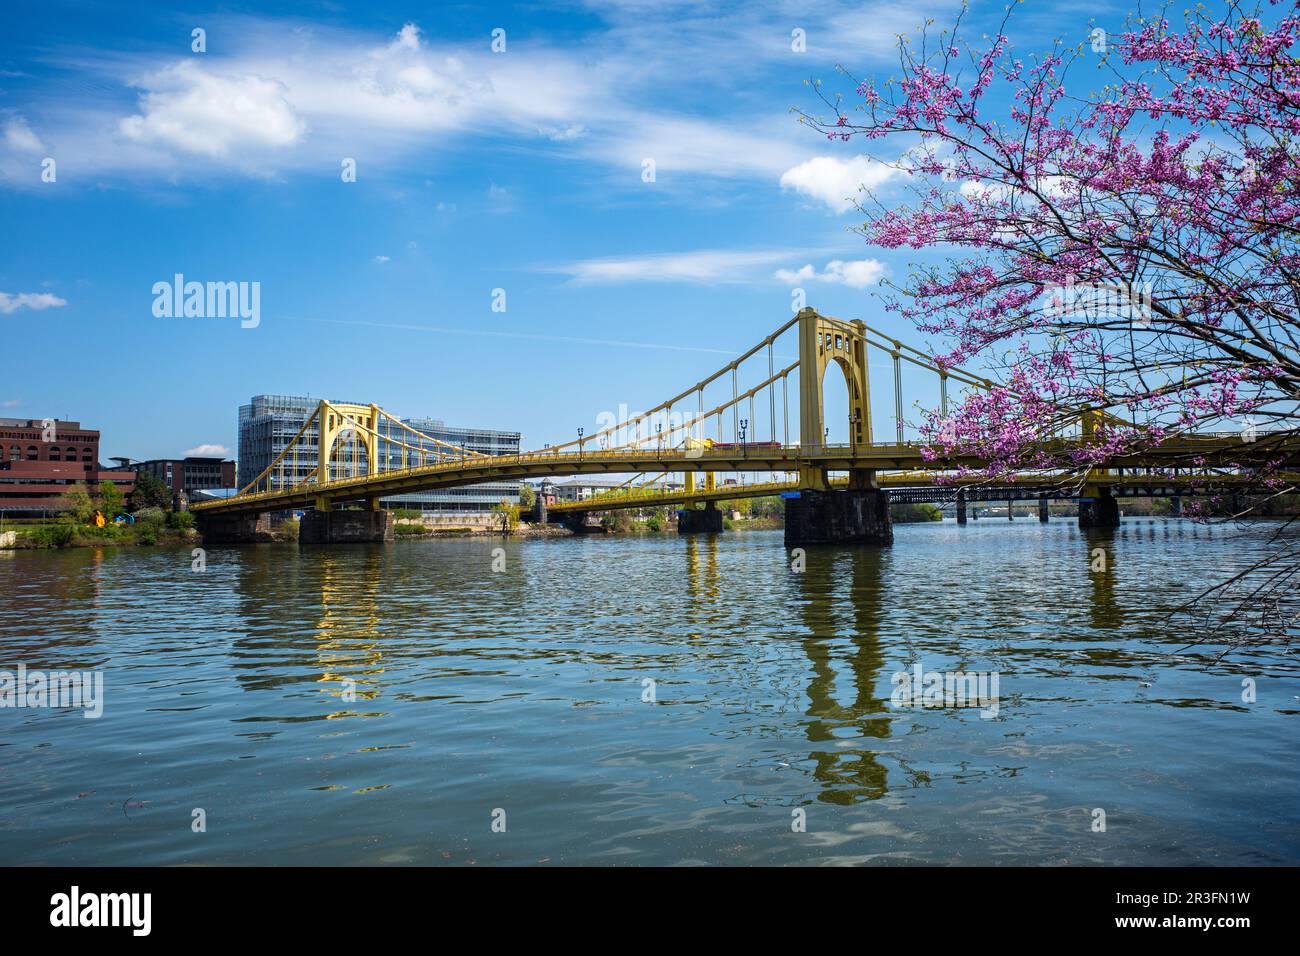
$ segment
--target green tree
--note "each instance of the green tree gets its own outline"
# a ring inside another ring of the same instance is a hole
[[[135,483],[135,488],[131,496],[131,504],[136,511],[147,508],[159,508],[165,510],[169,509],[171,504],[171,495],[166,485],[157,477],[150,472],[137,472]]]
[[[95,501],[91,496],[88,487],[83,483],[78,482],[70,487],[68,491],[60,500],[60,505],[65,514],[65,518],[76,524],[83,525],[90,523],[97,509]]]
[[[520,518],[520,506],[503,501],[492,507],[491,513],[499,523],[503,532],[512,532],[517,529]]]
[[[124,513],[125,509],[124,497],[120,488],[114,483],[110,481],[101,481],[99,488],[99,508],[102,512],[106,521],[111,523],[116,517]]]
[[[521,482],[519,490],[519,503],[521,510],[529,510],[535,505],[536,499],[536,492],[532,485],[526,482]]]
[[[894,503],[890,505],[891,513],[891,520],[896,523],[906,523],[936,521],[942,521],[942,510],[936,505],[925,503]]]

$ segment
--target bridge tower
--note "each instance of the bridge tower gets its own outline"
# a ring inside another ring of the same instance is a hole
[[[1095,483],[1085,482],[1082,495],[1078,500],[1078,526],[1083,530],[1112,529],[1120,526],[1120,513],[1118,501],[1114,498],[1109,487]],[[1080,422],[1084,442],[1092,443],[1102,440],[1105,424],[1105,416],[1096,410],[1084,410]],[[1089,477],[1109,474],[1109,469],[1092,468],[1088,473]]]
[[[352,476],[373,475],[381,471],[379,430],[381,413],[377,405],[338,404],[321,400],[317,413],[319,432],[317,481],[327,482],[336,477],[331,471],[332,460],[348,468]],[[301,544],[317,544],[392,540],[394,535],[392,515],[380,508],[379,495],[367,497],[367,508],[362,511],[333,511],[327,498],[318,495],[314,508],[304,515],[300,525],[299,540]],[[336,446],[342,440],[351,450],[351,459],[345,454],[336,457]],[[361,457],[363,452],[365,458],[363,471]]]
[[[379,442],[378,438],[380,411],[375,404],[365,405],[339,404],[321,401],[318,411],[320,430],[318,449],[319,480],[325,481],[331,479],[329,469],[335,446],[339,439],[354,440],[365,453],[367,474],[379,471]]]
[[[850,467],[848,489],[831,489],[825,464],[806,457],[823,453],[826,430],[823,394],[824,376],[833,365],[845,376],[848,392],[849,458],[856,457],[857,448],[872,442],[871,411],[865,323],[859,320],[848,322],[824,316],[807,307],[798,314],[800,431],[799,496],[786,501],[785,542],[787,546],[828,543],[892,543],[888,493],[876,487],[875,470]]]
[[[820,451],[823,447],[826,425],[823,391],[825,375],[833,364],[846,379],[849,400],[850,448],[872,443],[869,379],[866,352],[865,323],[860,320],[849,322],[822,316],[810,307],[799,312],[800,446],[804,451]],[[829,489],[825,468],[805,462],[800,464],[800,483],[802,487],[825,491]],[[850,474],[850,487],[873,487],[874,471]]]

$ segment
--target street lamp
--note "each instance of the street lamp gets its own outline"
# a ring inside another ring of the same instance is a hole
[[[747,449],[745,441],[745,437],[749,422],[748,419],[740,419],[740,442],[742,449],[742,457],[747,457]]]
[[[855,410],[849,419],[850,429],[850,438],[851,454],[856,455],[856,427],[861,419],[861,413]]]
[[[583,451],[583,442],[584,428],[580,426],[577,430],[579,447],[579,457],[581,461]]]

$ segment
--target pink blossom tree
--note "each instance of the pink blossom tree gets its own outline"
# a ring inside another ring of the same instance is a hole
[[[1170,448],[1183,434],[1231,430],[1244,438],[1234,455],[1206,463],[1192,449],[1167,467],[1195,468],[1209,464],[1250,472],[1262,498],[1296,490],[1286,479],[1300,425],[1300,62],[1296,55],[1300,2],[1248,5],[1232,0],[1213,13],[1198,6],[1180,20],[1132,18],[1114,33],[1093,29],[1075,46],[1062,42],[1024,59],[1012,47],[1009,15],[994,37],[968,44],[960,18],[953,29],[899,40],[899,74],[883,84],[852,77],[839,94],[814,84],[825,110],[800,117],[833,141],[865,140],[871,153],[894,165],[910,189],[907,203],[891,207],[864,193],[860,234],[876,246],[925,252],[902,282],[888,283],[887,305],[949,343],[941,362],[981,364],[1003,383],[997,389],[970,395],[945,419],[930,410],[921,424],[935,459],[959,453],[984,459],[991,477],[1028,469],[1061,468],[1078,475],[1124,451]],[[1114,415],[1090,442],[1045,443],[1090,407]]]

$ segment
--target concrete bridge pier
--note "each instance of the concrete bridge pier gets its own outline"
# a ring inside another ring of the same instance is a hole
[[[561,522],[572,534],[577,535],[606,534],[607,530],[603,524],[597,523],[593,524],[589,522],[590,512],[561,512]]]
[[[1120,523],[1118,500],[1113,497],[1110,488],[1085,489],[1085,497],[1080,498],[1078,504],[1078,521],[1080,529],[1098,529],[1117,528]]]
[[[964,490],[959,490],[956,499],[956,520],[959,525],[965,525],[968,519],[967,506],[967,502]]]
[[[1040,496],[1038,500],[1038,518],[1040,522],[1045,523],[1049,522],[1050,517],[1049,502],[1046,496]]]
[[[394,518],[389,512],[382,510],[313,510],[306,511],[300,522],[299,537],[300,544],[366,543],[392,541],[394,537]]]
[[[893,544],[889,492],[880,489],[852,488],[845,490],[802,490],[799,497],[786,499],[785,530],[784,542],[787,547],[817,544],[863,543],[868,544]]]
[[[269,513],[258,514],[208,515],[196,511],[197,526],[204,544],[241,544],[272,540]]]
[[[723,514],[713,501],[708,501],[704,509],[684,508],[678,512],[678,534],[709,533],[720,533],[724,530],[723,521]]]
[[[1183,517],[1183,503],[1182,496],[1176,495],[1171,497],[1171,513],[1173,517]]]

